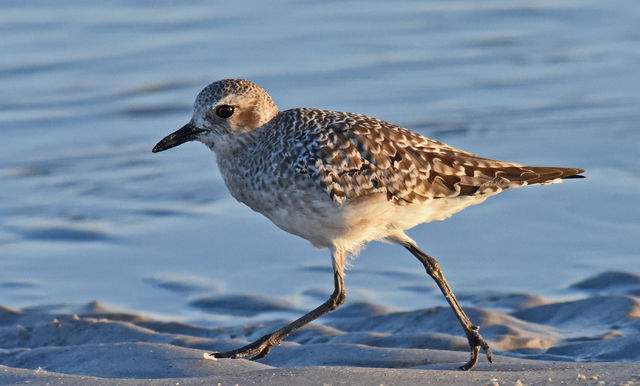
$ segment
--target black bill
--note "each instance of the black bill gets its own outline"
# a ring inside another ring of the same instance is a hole
[[[160,152],[177,146],[182,144],[196,139],[198,135],[205,130],[198,128],[190,123],[188,123],[176,131],[170,134],[161,140],[156,144],[152,150],[153,154],[154,153]]]

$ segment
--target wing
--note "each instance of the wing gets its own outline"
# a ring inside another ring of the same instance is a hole
[[[295,133],[298,144],[305,143],[295,162],[296,172],[309,174],[330,196],[335,202],[339,203],[376,193],[385,193],[388,199],[399,204],[422,203],[437,198],[473,195],[493,194],[503,190],[530,184],[551,183],[558,179],[574,176],[583,170],[574,168],[532,167],[484,158],[446,145],[384,121],[362,115],[343,113],[318,111],[325,114],[321,119],[314,119],[318,124]]]

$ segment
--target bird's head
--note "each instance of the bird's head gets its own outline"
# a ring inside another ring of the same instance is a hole
[[[169,149],[189,141],[198,140],[214,150],[215,143],[222,138],[250,132],[260,127],[275,117],[278,113],[278,109],[266,91],[252,82],[242,79],[226,79],[212,83],[203,89],[195,99],[193,116],[189,123],[164,138],[156,144],[152,151],[155,153]]]

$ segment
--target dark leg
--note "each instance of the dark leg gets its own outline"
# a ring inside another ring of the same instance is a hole
[[[265,336],[243,347],[223,353],[212,353],[211,356],[218,358],[243,358],[249,356],[254,356],[249,359],[256,360],[266,356],[270,352],[274,345],[278,344],[288,335],[315,319],[332,311],[345,302],[346,296],[344,288],[343,271],[342,269],[343,259],[337,259],[334,251],[334,291],[330,298],[318,307],[283,328]]]
[[[487,356],[488,361],[492,363],[492,353],[490,347],[482,337],[478,331],[479,327],[472,324],[460,305],[448,284],[440,267],[436,260],[419,249],[415,244],[406,242],[402,245],[422,262],[427,272],[436,282],[461,324],[468,339],[471,350],[471,358],[467,363],[460,367],[461,370],[470,370],[474,368],[478,361],[480,348],[484,349]]]

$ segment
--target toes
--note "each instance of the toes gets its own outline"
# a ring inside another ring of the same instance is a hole
[[[260,359],[264,357],[269,354],[269,353],[273,347],[273,344],[268,344],[264,346],[266,347],[261,348],[260,352],[256,355],[251,358],[249,358],[253,361]]]
[[[469,327],[471,328],[465,330],[469,343],[471,351],[471,358],[467,363],[460,367],[461,371],[462,370],[468,371],[474,368],[477,364],[479,360],[479,353],[481,349],[485,351],[486,356],[489,363],[493,363],[493,357],[491,349],[489,345],[480,334],[478,331],[479,327],[474,325]]]
[[[225,358],[238,358],[237,354],[233,351],[229,351],[231,352],[222,352],[204,353],[203,355],[205,359],[212,360],[220,359]]]
[[[485,348],[484,348],[488,362],[491,363],[493,363],[493,357],[491,348],[488,346]]]
[[[468,371],[474,368],[478,362],[479,358],[479,353],[480,347],[476,346],[471,348],[471,357],[469,361],[465,364],[459,367],[459,369],[464,371]]]
[[[207,353],[203,354],[204,358],[210,360],[215,360],[219,358],[228,358],[235,359],[249,357],[250,360],[256,360],[265,357],[271,350],[275,343],[265,337],[244,347],[234,350],[220,353],[216,352],[209,354]]]

